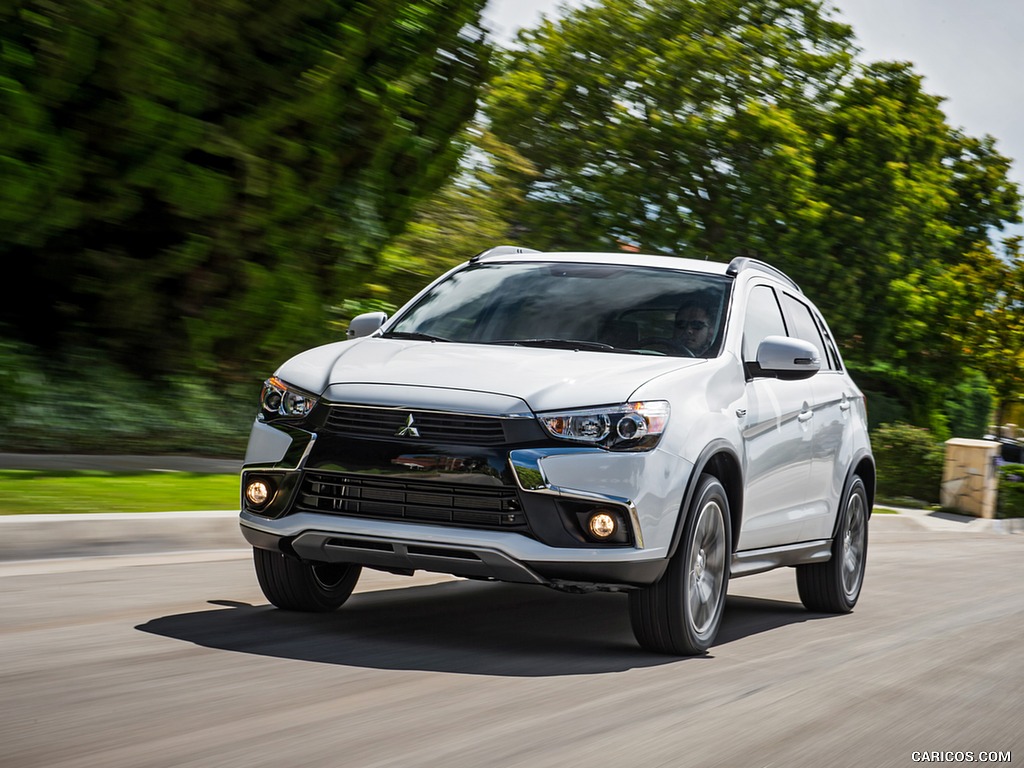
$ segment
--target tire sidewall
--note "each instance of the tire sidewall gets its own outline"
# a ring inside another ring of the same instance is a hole
[[[833,558],[836,569],[836,589],[839,600],[846,611],[851,611],[858,601],[864,582],[868,545],[868,528],[869,514],[866,489],[861,477],[854,475],[843,501],[837,534],[834,541]],[[855,496],[860,496],[862,520],[861,522],[862,532],[861,554],[858,566],[859,571],[856,589],[852,594],[847,592],[843,576],[845,548],[845,534],[849,525],[850,507]]]
[[[706,475],[701,478],[699,490],[689,512],[677,558],[674,577],[681,580],[683,604],[681,608],[682,627],[690,646],[705,650],[714,642],[722,620],[728,587],[732,546],[730,509],[724,487],[714,476]],[[725,546],[722,583],[713,620],[703,632],[698,632],[690,609],[689,594],[689,566],[695,543],[695,537],[702,512],[712,502],[717,504],[721,517]]]

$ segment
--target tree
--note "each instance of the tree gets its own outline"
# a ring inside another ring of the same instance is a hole
[[[486,248],[514,240],[511,221],[524,202],[523,190],[535,174],[530,163],[508,145],[500,141],[484,126],[475,123],[468,129],[462,139],[467,148],[460,170],[437,192],[421,204],[405,232],[386,245],[375,266],[364,283],[356,288],[337,309],[339,327],[360,312],[382,310],[391,313],[437,276]]]
[[[850,363],[872,387],[899,398],[922,425],[941,418],[943,395],[977,359],[965,347],[977,326],[976,311],[998,305],[996,284],[983,278],[992,267],[993,232],[1020,219],[1020,195],[992,138],[974,139],[948,125],[939,99],[923,90],[921,77],[907,63],[856,64],[850,28],[835,21],[830,7],[816,0],[604,0],[522,34],[486,98],[494,132],[538,168],[518,220],[528,246],[594,249],[634,245],[643,250],[727,261],[738,255],[759,257],[793,274],[828,317]]]
[[[992,384],[996,397],[996,424],[1002,425],[1011,404],[1024,402],[1024,254],[1021,250],[1021,237],[1014,237],[1007,240],[1007,259],[998,261],[986,278],[992,280],[995,290],[994,297],[990,304],[976,310],[974,334],[969,343],[980,368]]]
[[[855,330],[861,341],[854,354],[864,360],[886,357],[899,351],[899,325],[906,316],[905,296],[892,285],[900,280],[917,292],[927,280],[945,280],[941,274],[960,265],[975,266],[978,247],[990,244],[990,229],[1019,220],[1020,199],[1015,185],[1007,178],[1009,161],[996,153],[990,136],[979,142],[949,127],[940,108],[941,99],[923,92],[921,80],[906,63],[880,63],[865,68],[838,96],[817,152],[817,181],[830,211],[821,228],[828,251],[825,270],[811,273],[812,287],[841,286],[842,301],[835,304],[844,331]],[[941,330],[941,322],[929,324]]]
[[[846,356],[868,388],[897,395],[909,408],[916,422],[944,434],[943,401],[977,362],[969,347],[978,319],[996,300],[1000,262],[993,252],[990,232],[1006,223],[1019,220],[1020,194],[1007,176],[1009,161],[995,151],[993,139],[975,140],[948,126],[938,98],[923,92],[921,78],[905,63],[880,63],[866,67],[840,92],[818,151],[817,180],[830,212],[821,226],[826,251],[819,270],[809,271],[804,288],[818,295],[832,290],[833,300],[825,303],[840,338],[846,340]]]
[[[434,191],[454,169],[460,151],[452,139],[472,115],[489,52],[476,25],[485,0],[227,0],[213,4],[194,0],[19,0],[0,11],[0,116],[0,258],[24,265],[31,277],[0,313],[13,334],[49,348],[98,347],[144,373],[196,368],[227,373],[263,368],[287,352],[323,338],[328,306],[407,222],[415,204]]]
[[[486,106],[495,132],[538,168],[521,222],[538,247],[616,247],[625,241],[647,251],[718,256],[743,254],[779,260],[780,255],[813,249],[820,218],[826,211],[815,191],[813,145],[824,108],[852,66],[851,28],[830,19],[813,0],[712,0],[656,1],[605,0],[523,33],[490,91]]]

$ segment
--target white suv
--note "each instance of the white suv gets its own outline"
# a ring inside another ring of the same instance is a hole
[[[308,350],[288,361],[265,383],[242,474],[241,530],[254,548],[255,571],[266,597],[280,609],[332,611],[348,599],[363,566],[406,575],[421,570],[579,591],[628,591],[633,633],[646,650],[697,655],[712,645],[721,621],[729,578],[794,565],[801,601],[813,612],[849,612],[858,599],[863,578],[875,477],[863,396],[847,373],[825,321],[792,280],[767,264],[740,257],[727,264],[622,253],[542,253],[504,245],[484,252],[436,280],[388,320],[381,312],[353,319],[348,340]]]

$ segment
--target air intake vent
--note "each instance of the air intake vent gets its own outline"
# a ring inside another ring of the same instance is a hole
[[[493,486],[431,482],[327,472],[306,472],[302,482],[297,510],[356,517],[395,519],[413,522],[507,530],[525,530],[527,526],[515,488],[508,486]]]

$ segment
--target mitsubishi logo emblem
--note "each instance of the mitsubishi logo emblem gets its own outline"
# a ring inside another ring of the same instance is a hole
[[[407,418],[404,426],[400,428],[395,434],[396,436],[403,437],[419,437],[419,431],[414,425],[414,416],[410,413]]]

